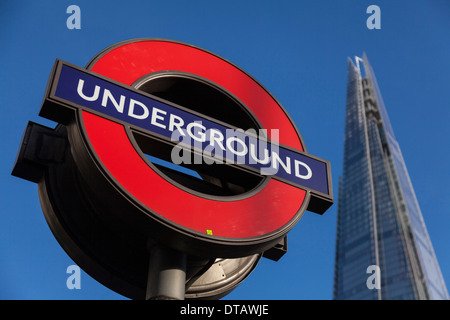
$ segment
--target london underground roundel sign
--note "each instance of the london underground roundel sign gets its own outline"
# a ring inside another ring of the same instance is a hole
[[[84,69],[57,59],[53,69],[40,115],[67,126],[71,150],[82,177],[95,197],[102,200],[108,210],[99,213],[99,218],[113,225],[126,225],[129,229],[180,250],[194,254],[200,250],[207,255],[235,257],[261,252],[276,244],[295,224],[306,209],[322,214],[332,203],[332,196],[329,163],[306,153],[303,141],[295,125],[277,100],[260,84],[245,72],[226,60],[205,50],[182,43],[158,39],[137,39],[116,44],[99,53]],[[190,171],[178,171],[164,164],[173,162]],[[195,171],[195,176],[185,173]]]
[[[276,261],[285,250],[285,236],[298,221],[306,210],[323,214],[333,202],[329,161],[308,154],[296,126],[278,101],[257,81],[232,63],[203,49],[179,42],[160,39],[136,39],[115,44],[100,53],[84,68],[57,59],[50,75],[40,113],[44,117],[59,123],[54,129],[30,122],[25,131],[12,174],[37,183],[42,209],[51,230],[69,256],[89,274],[108,287],[130,298],[140,299],[153,294],[154,269],[165,261],[157,252],[180,257],[180,269],[185,270],[186,298],[220,297],[228,293],[253,270],[262,255]]]

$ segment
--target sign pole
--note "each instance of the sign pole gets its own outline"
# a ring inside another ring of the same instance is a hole
[[[154,244],[149,249],[150,254],[147,287],[146,300],[184,300],[185,295],[186,267],[187,255],[184,253],[159,244]]]

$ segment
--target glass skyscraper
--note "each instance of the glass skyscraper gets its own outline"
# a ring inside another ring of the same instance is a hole
[[[355,63],[348,58],[348,78],[346,102],[345,144],[344,151],[343,174],[339,182],[337,232],[333,298],[349,300],[370,299],[450,299],[447,290],[401,153],[399,145],[395,138],[373,71],[365,54],[362,58],[356,57]]]

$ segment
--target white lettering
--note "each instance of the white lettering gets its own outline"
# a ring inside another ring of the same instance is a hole
[[[257,316],[268,315],[268,305],[240,305],[236,304],[232,305],[225,304],[224,313],[224,314],[229,315],[229,314],[240,315],[255,315]]]
[[[153,107],[151,120],[151,124],[157,126],[161,128],[166,129],[166,126],[163,124],[156,122],[158,120],[164,120],[164,117],[163,117],[158,114],[166,115],[167,113],[166,111]]]
[[[107,106],[108,99],[111,101],[118,112],[123,113],[125,100],[125,96],[121,95],[120,96],[120,101],[118,104],[117,102],[108,89],[104,89],[104,91],[102,101],[102,106],[105,107]]]
[[[180,134],[184,136],[184,134],[181,128],[184,124],[184,120],[180,117],[173,114],[170,114],[169,121],[169,127],[168,129],[173,132],[175,128],[180,132]]]
[[[128,111],[128,115],[137,119],[144,119],[148,117],[149,113],[149,111],[147,107],[142,103],[136,100],[132,99],[130,99],[129,109]],[[134,111],[135,105],[137,105],[141,107],[143,111],[143,113],[139,115],[140,114],[135,114]]]
[[[227,139],[226,144],[228,149],[233,153],[238,156],[242,156],[241,157],[246,155],[248,151],[248,149],[244,142],[240,139],[237,137],[231,137]],[[240,144],[242,148],[242,152],[237,150],[238,148],[235,149],[233,144],[233,140],[234,141]]]
[[[290,157],[286,157],[286,163],[283,163],[280,158],[278,154],[276,152],[272,152],[272,165],[273,169],[277,170],[278,172],[279,166],[280,163],[286,173],[291,174],[291,168]]]
[[[231,314],[233,311],[233,306],[229,305],[226,304],[225,307],[224,313],[227,314]]]
[[[207,315],[209,319],[210,316],[211,317],[214,311],[214,307],[204,307],[200,306],[196,307],[197,306],[191,306],[190,304],[186,304],[188,305],[186,306],[181,307],[180,312],[180,314],[185,315]]]
[[[96,85],[94,91],[93,95],[90,97],[86,96],[83,92],[84,82],[84,80],[80,79],[79,80],[77,88],[77,92],[81,98],[82,98],[87,101],[94,101],[98,99],[100,90],[100,87]]]
[[[307,180],[311,178],[312,176],[312,171],[310,167],[306,164],[303,162],[296,160],[294,160],[295,172],[295,176],[297,176],[299,178]],[[301,175],[300,172],[299,166],[303,166],[307,170],[307,174],[305,175]]]
[[[189,135],[195,140],[201,142],[205,142],[206,140],[206,134],[205,136],[206,129],[201,123],[201,121],[194,121],[196,122],[189,123],[186,128]],[[192,129],[195,127],[197,127],[201,129],[203,131],[196,133],[200,136],[196,136]]]
[[[207,131],[209,131],[209,135],[210,139],[209,138],[210,144],[210,145],[215,146],[215,143],[213,142],[217,142],[218,146],[223,150],[225,150],[225,149],[222,142],[224,139],[224,138],[223,134],[219,131],[215,129],[211,129]]]

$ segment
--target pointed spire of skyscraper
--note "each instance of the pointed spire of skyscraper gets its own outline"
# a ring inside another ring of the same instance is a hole
[[[394,136],[391,124],[373,71],[366,54],[362,53],[363,58],[355,57],[356,65],[349,58],[348,65],[348,74],[343,178],[340,183],[339,195],[334,292],[334,299],[449,299],[448,293],[417,200],[397,141]],[[372,285],[369,281],[371,277],[367,270],[376,270],[379,287]]]

